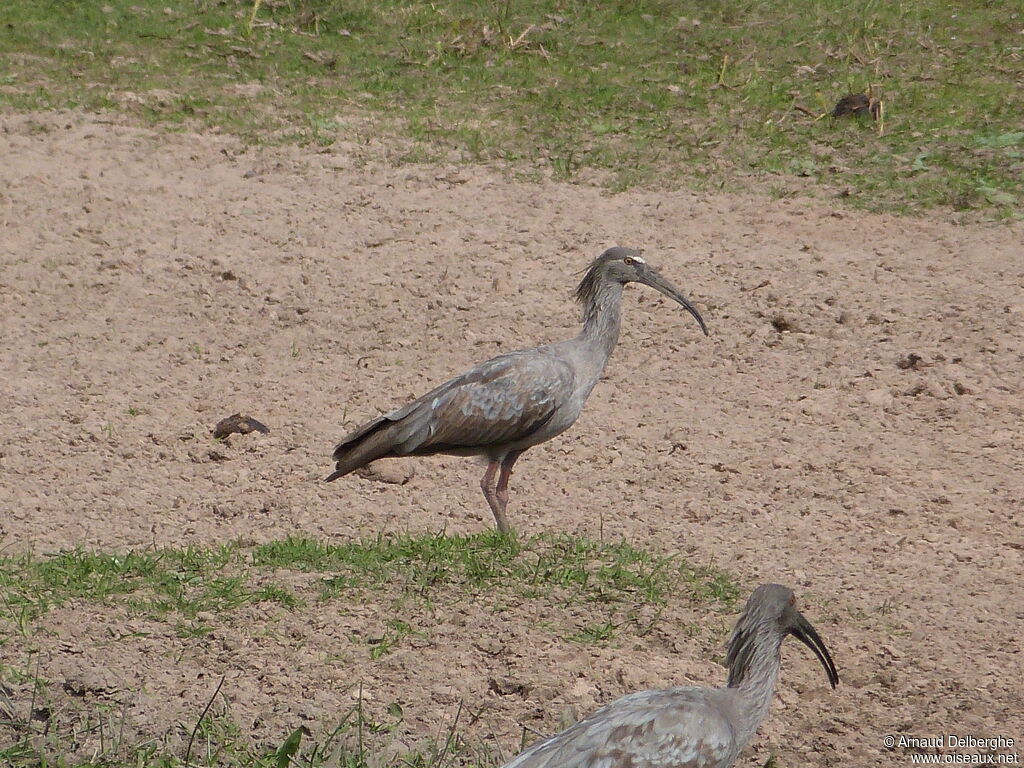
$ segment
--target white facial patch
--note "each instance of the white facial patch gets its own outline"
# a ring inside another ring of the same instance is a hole
[[[637,255],[633,255],[632,258],[635,262],[641,264],[645,264],[647,263],[641,256]]]

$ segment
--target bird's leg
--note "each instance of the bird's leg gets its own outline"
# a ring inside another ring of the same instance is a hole
[[[500,502],[494,486],[494,479],[500,465],[504,476],[503,464],[496,460],[490,460],[480,484],[482,490],[496,521],[498,532],[507,533],[509,529],[505,513],[505,505]],[[507,504],[507,490],[505,494]]]
[[[508,482],[512,471],[512,467],[523,451],[513,451],[506,455],[500,465],[500,472],[495,491],[496,500],[500,506],[500,516],[498,510],[494,510],[499,530],[506,532],[510,530],[505,516],[508,500]]]

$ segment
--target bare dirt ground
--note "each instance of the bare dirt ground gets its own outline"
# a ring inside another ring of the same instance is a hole
[[[771,750],[781,766],[890,766],[909,762],[882,746],[885,734],[1024,736],[1024,516],[1024,229],[1019,225],[954,225],[939,214],[913,219],[868,215],[819,200],[664,191],[609,194],[594,186],[515,182],[499,171],[456,164],[440,167],[395,163],[386,145],[251,149],[217,135],[163,134],[80,115],[0,116],[0,372],[0,535],[5,553],[81,547],[116,549],[265,541],[297,533],[336,542],[384,531],[477,531],[493,524],[478,488],[480,466],[455,457],[419,460],[410,483],[392,486],[351,476],[325,486],[331,446],[346,430],[498,352],[570,336],[578,319],[570,293],[585,263],[611,243],[638,247],[702,309],[712,333],[704,339],[689,316],[644,287],[627,290],[620,344],[579,423],[564,436],[526,453],[513,480],[510,519],[525,533],[564,531],[615,539],[727,568],[748,587],[769,579],[793,586],[836,658],[843,683],[834,693],[806,648],[787,643],[777,705],[741,764],[762,765]],[[707,633],[674,632],[670,622],[648,639],[590,646],[539,639],[528,611],[449,613],[439,604],[422,639],[373,663],[342,650],[353,627],[384,620],[379,606],[330,606],[268,617],[269,608],[250,606],[232,626],[211,637],[186,639],[148,625],[114,626],[104,607],[73,604],[47,614],[34,638],[0,646],[0,660],[16,666],[33,650],[55,700],[119,690],[135,733],[159,735],[194,720],[221,674],[241,731],[277,744],[297,720],[328,729],[361,680],[367,701],[403,705],[403,744],[444,733],[460,700],[481,715],[460,725],[465,735],[513,753],[524,726],[549,734],[569,704],[582,713],[638,687],[721,683],[721,644],[732,617],[711,617]],[[208,432],[219,419],[238,410],[264,421],[272,432],[213,444]],[[510,695],[494,678],[526,682]],[[272,617],[274,632],[253,631]]]

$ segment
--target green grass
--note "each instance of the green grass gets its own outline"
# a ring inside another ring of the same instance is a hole
[[[397,610],[408,600],[428,605],[440,588],[456,588],[467,599],[481,601],[494,609],[506,600],[577,601],[605,609],[607,625],[622,606],[664,605],[669,597],[731,605],[738,599],[738,587],[728,575],[711,567],[696,567],[678,558],[656,555],[623,542],[609,543],[568,536],[537,536],[522,541],[517,536],[489,532],[468,536],[426,535],[386,536],[341,544],[291,537],[246,549],[234,543],[210,549],[168,549],[150,552],[105,553],[75,550],[42,557],[30,554],[0,557],[0,644],[18,636],[29,636],[38,620],[51,609],[82,600],[116,606],[128,614],[176,623],[180,636],[200,636],[209,633],[211,616],[221,616],[252,603],[273,603],[286,610],[302,609],[308,601],[327,602],[357,594],[386,594]],[[373,659],[381,658],[414,629],[398,618],[370,652]],[[290,575],[302,572],[323,574],[305,594],[282,584]]]
[[[251,557],[255,565],[332,574],[322,581],[321,599],[330,598],[347,589],[400,585],[405,592],[425,597],[437,586],[456,583],[468,591],[478,593],[507,588],[518,595],[534,599],[549,594],[552,588],[565,588],[600,603],[634,599],[661,604],[670,590],[686,586],[685,594],[699,600],[735,601],[736,587],[723,573],[711,568],[695,568],[676,558],[658,556],[625,543],[606,543],[568,536],[537,536],[524,541],[494,532],[466,536],[429,535],[417,536],[383,536],[374,540],[333,545],[302,538],[290,538],[256,547]]]
[[[1017,2],[780,0],[584,2],[580,0],[442,0],[433,3],[387,0],[275,0],[271,2],[192,0],[29,0],[0,7],[0,102],[21,110],[72,107],[125,110],[153,123],[218,126],[254,141],[293,140],[327,146],[340,139],[359,141],[390,133],[410,139],[405,158],[419,162],[453,150],[469,161],[502,160],[572,180],[582,168],[601,168],[610,187],[672,183],[739,189],[757,181],[784,194],[813,185],[867,208],[914,210],[939,205],[997,216],[1020,216],[1024,178],[1022,12]],[[885,134],[879,136],[874,123],[814,118],[795,107],[824,114],[840,96],[870,87],[886,102]]]
[[[729,574],[619,542],[602,542],[566,535],[543,535],[524,539],[491,531],[470,536],[392,535],[335,544],[295,536],[249,548],[240,545],[119,553],[77,550],[45,555],[0,555],[0,660],[0,706],[3,702],[3,682],[33,686],[33,703],[23,702],[9,711],[45,713],[38,717],[0,723],[0,763],[14,767],[81,764],[144,768],[184,766],[181,754],[156,737],[137,744],[123,737],[125,710],[109,705],[61,715],[52,695],[57,689],[39,676],[37,642],[53,631],[46,618],[54,611],[84,608],[94,622],[99,604],[107,617],[141,616],[168,625],[183,644],[215,633],[221,626],[250,626],[260,633],[273,618],[253,624],[251,617],[231,618],[242,607],[269,602],[276,611],[301,612],[312,603],[334,605],[344,613],[352,604],[379,604],[385,618],[379,635],[359,635],[368,664],[377,663],[415,638],[429,638],[430,627],[416,626],[419,619],[469,603],[500,616],[507,607],[533,602],[550,621],[536,629],[584,645],[609,645],[621,637],[640,638],[659,622],[668,604],[699,604],[731,611],[739,597],[739,587]],[[359,702],[331,729],[316,735],[282,734],[279,746],[255,745],[234,726],[227,697],[215,695],[190,726],[190,764],[230,766],[335,765],[361,768],[381,765],[380,750],[402,718],[402,706],[393,702],[374,721]],[[495,765],[485,746],[467,744],[454,729],[424,751],[394,756],[388,766]],[[101,749],[90,763],[67,762],[78,738],[100,734]],[[88,635],[80,635],[78,644],[93,642]],[[160,633],[151,623],[144,632]],[[292,756],[282,763],[282,749]]]
[[[129,614],[193,619],[202,612],[233,610],[247,603],[272,601],[291,608],[302,602],[287,590],[275,585],[255,585],[237,570],[245,563],[238,546],[228,545],[209,550],[193,549],[113,554],[74,550],[47,557],[25,555],[0,557],[0,618],[0,642],[13,628],[19,634],[27,634],[33,622],[52,608],[77,600],[111,603],[120,599]]]

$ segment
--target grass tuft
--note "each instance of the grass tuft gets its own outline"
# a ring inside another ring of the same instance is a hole
[[[670,598],[732,606],[738,598],[738,586],[729,575],[712,567],[696,567],[679,558],[653,554],[624,542],[608,543],[564,535],[543,535],[524,539],[491,531],[467,536],[425,535],[382,535],[369,540],[332,544],[307,538],[291,537],[246,550],[235,543],[210,549],[193,548],[121,553],[92,552],[78,549],[42,557],[30,554],[0,557],[0,641],[7,635],[29,636],[35,623],[51,609],[77,602],[100,603],[124,610],[128,614],[173,622],[180,637],[203,636],[212,632],[211,618],[254,604],[271,604],[287,610],[301,609],[309,599],[327,603],[352,594],[388,593],[397,607],[408,598],[427,604],[438,590],[455,588],[468,599],[487,599],[494,605],[508,599],[581,602],[615,611],[617,606],[663,606]],[[287,583],[300,573],[322,574],[309,595],[298,594]],[[381,656],[412,631],[401,620],[382,647]]]
[[[453,583],[475,592],[508,587],[521,596],[538,598],[554,588],[569,589],[590,599],[609,602],[636,598],[652,604],[664,603],[669,593],[682,589],[692,599],[732,604],[738,597],[737,587],[729,577],[713,568],[696,568],[677,558],[655,555],[624,542],[609,544],[571,536],[540,535],[524,541],[515,536],[494,531],[466,536],[449,536],[442,534],[407,536],[386,535],[367,541],[333,545],[310,539],[291,537],[257,547],[252,554],[252,565],[332,574],[322,579],[321,599],[332,599],[345,590],[401,584],[405,591],[424,597],[434,588]]]

